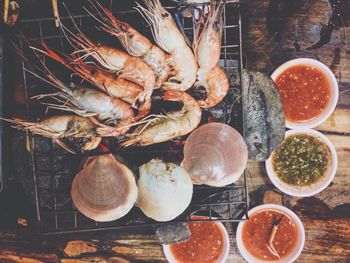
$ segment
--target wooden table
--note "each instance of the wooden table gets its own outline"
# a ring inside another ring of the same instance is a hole
[[[350,262],[350,4],[350,0],[336,1],[332,0],[336,5],[331,7],[326,0],[291,1],[285,0],[250,0],[243,4],[244,61],[248,68],[270,73],[280,64],[290,59],[300,57],[309,57],[318,59],[330,67],[339,82],[340,97],[336,110],[326,122],[316,129],[324,132],[336,147],[339,160],[338,171],[332,183],[327,189],[313,197],[300,199],[279,194],[271,185],[264,169],[264,163],[250,162],[248,166],[252,176],[248,178],[251,201],[252,206],[265,202],[273,202],[282,203],[297,213],[303,222],[306,232],[306,240],[304,249],[297,262]],[[19,225],[15,219],[10,226],[2,227],[0,234],[0,262],[161,262],[165,262],[161,247],[151,232],[86,234],[51,238],[43,237],[35,233],[35,227]],[[238,251],[235,241],[235,225],[227,224],[231,242],[230,254],[227,262],[244,262]],[[5,192],[0,195],[0,206],[19,219],[24,213],[16,210],[16,205],[11,203],[11,194]]]

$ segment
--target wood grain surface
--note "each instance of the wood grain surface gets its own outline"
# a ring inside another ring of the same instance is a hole
[[[336,147],[339,163],[337,173],[331,185],[325,190],[311,198],[295,198],[278,193],[271,185],[265,172],[264,163],[249,162],[248,168],[251,174],[248,180],[252,206],[267,202],[281,203],[294,210],[300,217],[304,225],[306,233],[305,247],[297,262],[350,262],[350,1],[320,0],[248,0],[242,3],[243,27],[244,61],[247,68],[270,73],[279,65],[290,59],[301,57],[315,58],[323,62],[331,68],[339,83],[340,96],[336,110],[328,120],[317,128],[326,134]],[[151,232],[81,234],[72,236],[49,237],[38,235],[30,223],[27,227],[19,226],[14,223],[11,229],[7,226],[0,231],[0,262],[113,262],[166,262],[161,247]],[[230,237],[231,247],[228,262],[244,262],[238,251],[235,241],[236,224],[226,224]]]

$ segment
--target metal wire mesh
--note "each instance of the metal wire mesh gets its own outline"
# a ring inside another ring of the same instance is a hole
[[[70,189],[72,181],[82,162],[90,155],[101,154],[100,150],[72,155],[66,152],[50,139],[29,134],[30,148],[30,171],[33,181],[33,194],[36,206],[37,218],[41,223],[44,233],[51,234],[74,232],[124,229],[128,227],[141,227],[159,224],[144,215],[139,208],[135,207],[125,216],[118,220],[106,223],[99,223],[89,219],[77,211],[72,202],[70,195]],[[204,116],[202,122],[214,121],[228,123],[242,133],[242,113],[240,97],[240,75],[242,67],[241,31],[239,2],[227,0],[224,9],[224,26],[220,64],[225,70],[230,80],[230,88],[225,100],[213,108],[203,112]],[[192,201],[187,210],[174,221],[185,221],[192,220],[188,217],[193,214],[200,214],[208,216],[208,220],[219,220],[227,222],[237,222],[248,211],[248,195],[246,177],[245,173],[237,184],[216,188],[205,186],[195,186]],[[116,140],[112,138],[106,139],[102,142],[113,152],[118,152],[134,170],[140,165],[155,157],[161,157],[166,161],[170,161],[178,163],[182,160],[182,152],[185,136],[168,142],[146,147],[134,147],[127,149],[117,149]],[[68,53],[72,50],[63,33],[55,27],[53,18],[42,18],[22,20],[20,26],[22,30],[31,43],[43,39],[50,46]],[[26,61],[22,59],[23,81],[28,117],[32,119],[43,117],[47,114],[44,107],[29,98],[35,95],[43,93],[55,92],[54,88],[48,86],[29,73],[27,69],[31,67]],[[117,41],[94,29],[96,22],[90,15],[73,15],[74,22],[92,38],[111,45],[118,47]],[[134,26],[147,36],[151,37],[149,29],[135,10],[117,10],[117,4],[113,11],[119,18],[128,22]],[[67,82],[72,81],[72,74],[62,66],[42,56],[42,59],[58,78]],[[184,29],[188,37],[192,41],[193,31],[193,22],[192,17],[183,18]],[[19,38],[19,44],[25,56],[31,60],[33,54],[30,49],[27,42]],[[68,27],[72,27],[72,18],[62,16],[61,21]],[[175,11],[174,6],[169,6],[170,11]],[[197,91],[190,91],[195,97]]]

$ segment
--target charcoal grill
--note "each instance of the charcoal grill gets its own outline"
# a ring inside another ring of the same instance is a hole
[[[27,194],[34,200],[36,211],[36,218],[44,234],[58,234],[90,231],[119,230],[130,228],[153,226],[160,224],[144,215],[139,208],[135,207],[125,216],[118,220],[106,223],[100,223],[89,219],[80,213],[74,206],[70,197],[70,189],[72,181],[82,162],[90,155],[102,154],[99,149],[90,152],[73,155],[66,152],[50,139],[30,134],[19,133],[16,140],[16,147],[26,156],[25,160],[19,160],[16,169],[18,176],[31,187]],[[225,70],[230,79],[230,88],[228,94],[223,102],[211,109],[204,111],[202,123],[210,121],[225,122],[243,133],[241,100],[240,99],[240,77],[242,65],[241,22],[239,1],[227,0],[224,9],[224,26],[220,64]],[[208,220],[219,220],[225,222],[239,222],[243,215],[247,216],[248,204],[248,194],[246,172],[238,182],[224,187],[216,188],[205,186],[194,186],[193,198],[189,207],[185,212],[173,221],[189,221],[192,214],[208,215]],[[109,147],[110,151],[121,155],[133,169],[155,157],[160,157],[167,161],[180,163],[182,159],[183,143],[186,136],[168,142],[146,147],[134,147],[126,149],[117,149],[116,138],[104,139],[103,144]],[[41,18],[39,19],[23,19],[18,26],[30,41],[44,39],[49,46],[68,52],[72,51],[62,31],[56,28],[54,18]],[[44,108],[30,98],[40,93],[47,93],[56,91],[32,75],[27,70],[32,67],[24,60],[19,57],[22,68],[23,85],[25,97],[27,118],[32,119],[41,118],[47,114]],[[74,13],[71,18],[66,15],[62,6],[61,21],[68,27],[73,27],[72,18],[87,35],[93,39],[97,39],[111,45],[118,46],[117,41],[94,29],[97,22],[90,16],[85,13]],[[129,7],[124,9],[121,4],[110,1],[110,5],[114,14],[133,25],[143,33],[151,38],[150,30],[137,12]],[[62,66],[48,59],[43,57],[43,61],[62,81],[71,82],[74,76]],[[24,54],[30,59],[34,55],[26,42],[20,37],[15,39]],[[184,17],[183,22],[187,36],[191,41],[193,34],[193,19]],[[176,10],[176,6],[171,3],[168,7],[172,13]],[[59,113],[50,110],[49,114],[55,114]],[[196,91],[189,91],[196,97]],[[153,98],[157,102],[157,95]]]

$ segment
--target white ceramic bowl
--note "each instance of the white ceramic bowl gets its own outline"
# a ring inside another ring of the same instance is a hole
[[[308,197],[316,194],[320,192],[326,188],[330,184],[334,177],[336,173],[338,163],[336,151],[334,146],[330,140],[326,136],[319,132],[315,130],[310,129],[308,130],[287,130],[285,139],[286,138],[291,135],[296,134],[305,134],[319,138],[322,142],[326,144],[330,152],[331,156],[331,166],[326,175],[318,182],[309,186],[301,187],[294,187],[283,182],[275,173],[272,166],[272,157],[274,153],[272,153],[268,160],[267,159],[265,163],[268,176],[271,181],[278,189],[287,194],[292,196],[301,197]]]
[[[230,243],[229,236],[227,231],[225,227],[221,222],[217,221],[211,221],[214,222],[220,228],[222,235],[223,233],[224,243],[223,251],[222,253],[217,261],[212,263],[225,263],[229,253]],[[163,251],[165,256],[169,263],[179,263],[171,252],[170,247],[169,245],[163,245]]]
[[[288,61],[280,66],[272,73],[271,77],[275,82],[278,77],[282,73],[287,69],[293,66],[302,65],[309,65],[315,67],[325,74],[327,78],[330,85],[331,91],[331,98],[329,104],[325,110],[317,117],[313,119],[306,121],[300,122],[296,122],[286,121],[286,127],[292,129],[310,129],[315,127],[319,125],[325,121],[333,112],[337,104],[338,100],[339,92],[337,80],[331,70],[324,64],[317,60],[308,58],[299,58]]]
[[[294,212],[287,208],[279,205],[271,204],[264,204],[259,206],[255,207],[248,212],[248,216],[252,216],[255,212],[266,210],[274,210],[283,213],[287,215],[296,223],[298,234],[298,239],[297,244],[292,252],[286,257],[278,261],[273,262],[286,263],[290,263],[294,261],[298,258],[302,251],[304,246],[305,240],[305,233],[303,225],[298,216]],[[240,222],[237,229],[236,234],[236,240],[238,248],[242,256],[250,263],[258,263],[267,262],[269,261],[264,261],[253,256],[249,252],[244,245],[242,238],[242,232],[245,222]],[[245,219],[245,217],[242,218]]]

